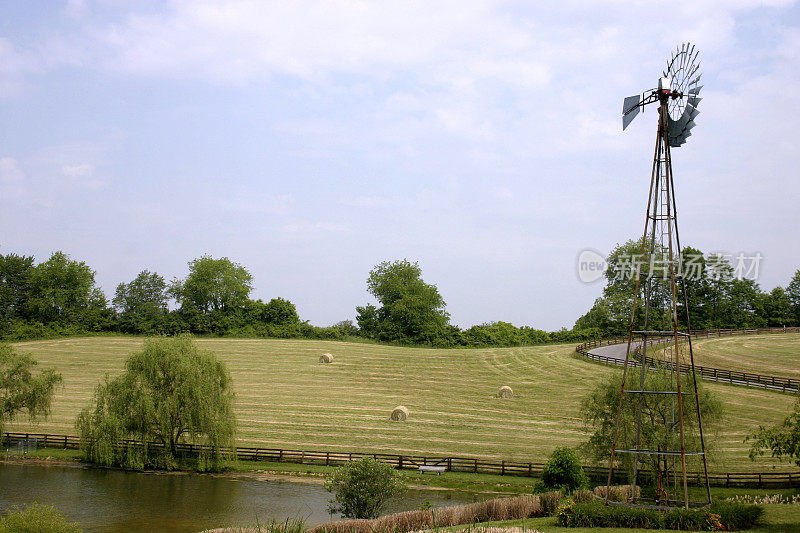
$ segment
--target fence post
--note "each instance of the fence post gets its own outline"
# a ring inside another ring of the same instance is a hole
[[[328,466],[329,464],[330,457],[330,453],[328,450],[326,453],[325,465]]]
[[[477,457],[476,459],[475,457],[474,462],[474,472],[477,473],[478,471]]]
[[[505,460],[502,460],[501,463],[501,475],[505,475]]]

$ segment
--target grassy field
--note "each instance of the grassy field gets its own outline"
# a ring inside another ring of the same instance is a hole
[[[581,398],[596,384],[620,369],[593,363],[574,355],[574,345],[472,350],[437,350],[306,340],[265,340],[199,339],[198,344],[217,353],[228,365],[235,383],[240,444],[287,448],[462,455],[525,461],[543,461],[557,445],[579,445],[586,437],[577,413]],[[113,376],[121,371],[125,357],[141,346],[142,339],[129,337],[97,337],[18,343],[19,349],[30,352],[45,366],[56,366],[64,377],[64,386],[55,399],[52,418],[37,425],[18,423],[7,425],[7,431],[30,431],[75,434],[74,418],[89,401],[95,386],[106,374]],[[794,401],[790,395],[719,384],[707,384],[726,404],[726,420],[716,440],[720,463],[711,466],[714,471],[766,470],[767,465],[789,470],[790,465],[767,459],[752,463],[747,457],[746,435],[760,424],[775,424],[784,417]],[[407,422],[391,422],[388,415],[396,405],[406,405],[411,414]],[[502,384],[514,388],[514,398],[502,400],[494,397]],[[336,357],[333,364],[319,364],[318,357],[328,351]]]
[[[696,364],[705,366],[792,378],[800,380],[800,333],[748,335],[693,340],[693,350]]]

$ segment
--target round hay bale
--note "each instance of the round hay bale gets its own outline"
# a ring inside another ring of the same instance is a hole
[[[408,419],[409,413],[408,409],[403,405],[395,407],[390,416],[390,419],[394,421],[404,421]]]
[[[333,362],[334,358],[332,354],[328,353],[323,353],[319,358],[319,363],[324,363],[328,364]]]
[[[508,386],[503,386],[499,389],[498,393],[498,397],[501,398],[512,398],[513,396],[513,390]]]

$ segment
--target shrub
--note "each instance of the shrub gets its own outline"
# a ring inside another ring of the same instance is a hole
[[[736,502],[718,501],[711,506],[711,511],[719,516],[722,522],[729,530],[746,529],[758,524],[763,515],[764,509],[760,505],[744,504]]]
[[[35,503],[25,508],[15,508],[4,518],[0,519],[0,533],[78,533],[82,530],[77,524],[69,522],[58,510],[51,506]]]
[[[735,530],[751,528],[756,525],[764,509],[757,506],[736,504],[732,502],[716,502],[710,508],[690,509],[677,508],[664,511],[653,509],[618,506],[606,506],[600,503],[571,503],[559,509],[557,513],[557,524],[564,527],[583,527],[587,528],[604,527],[714,531],[719,530]]]
[[[551,455],[543,469],[541,479],[544,486],[551,489],[561,489],[569,493],[586,485],[588,481],[575,451],[567,447],[558,447]]]
[[[334,494],[334,499],[330,500],[329,511],[338,512],[347,518],[357,518],[362,519],[377,518],[388,500],[404,490],[404,483],[395,469],[390,465],[369,457],[365,457],[359,460],[351,462],[337,469],[325,483],[325,489]]]

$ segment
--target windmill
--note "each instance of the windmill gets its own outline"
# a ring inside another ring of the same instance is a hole
[[[622,504],[658,508],[702,506],[711,503],[706,454],[691,341],[691,326],[686,289],[685,270],[677,224],[676,202],[671,159],[671,148],[682,146],[690,135],[697,116],[700,90],[699,53],[692,44],[686,43],[675,49],[668,61],[656,88],[623,100],[623,131],[649,104],[658,104],[658,126],[646,216],[639,257],[633,272],[634,294],[618,412],[614,432],[608,481],[609,487],[614,477],[615,462],[620,461],[630,469],[633,488],[630,499]],[[688,487],[689,475],[696,481],[705,485],[706,501],[690,501]],[[636,486],[648,477],[654,486],[654,498],[645,498],[638,495]],[[632,417],[635,423],[621,425],[621,419]],[[691,471],[688,463],[693,463],[695,470]]]

